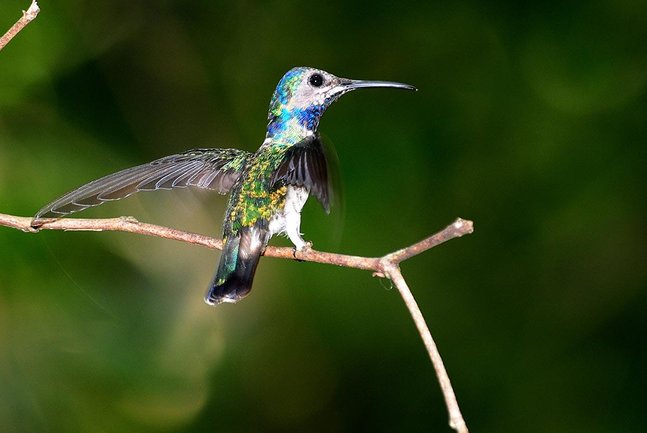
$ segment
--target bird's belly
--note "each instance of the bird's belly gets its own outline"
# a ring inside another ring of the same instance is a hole
[[[271,219],[269,224],[269,228],[271,236],[278,234],[285,234],[288,230],[288,225],[293,223],[292,221],[300,221],[300,213],[307,200],[309,195],[309,190],[303,187],[289,186],[288,185],[286,193],[285,202],[283,209],[275,214]]]

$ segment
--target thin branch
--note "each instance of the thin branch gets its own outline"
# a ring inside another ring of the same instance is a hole
[[[450,240],[473,232],[473,222],[458,218],[455,222],[439,232],[417,243],[379,258],[327,253],[309,249],[295,253],[293,249],[268,246],[264,252],[265,256],[306,261],[359,269],[373,271],[373,275],[390,279],[398,289],[407,307],[421,337],[436,372],[449,414],[450,426],[459,433],[468,433],[468,429],[460,411],[451,383],[436,345],[416,301],[400,271],[399,264],[403,261]],[[39,227],[32,227],[32,218],[0,214],[0,225],[32,233],[42,230],[87,231],[121,231],[175,240],[216,249],[222,249],[222,241],[211,237],[146,223],[142,223],[131,217],[124,217],[108,219],[65,219],[44,221]],[[23,16],[0,38],[0,50],[6,46],[25,26],[35,19],[40,10],[35,0],[33,0],[28,10],[23,12]]]
[[[23,11],[23,15],[0,39],[0,50],[6,46],[25,26],[35,19],[39,12],[40,12],[40,8],[35,0],[33,0],[30,6],[27,11]]]
[[[422,314],[412,293],[402,275],[397,265],[389,264],[385,270],[386,275],[394,283],[401,295],[412,317],[429,355],[445,399],[450,418],[449,425],[459,433],[468,433],[467,427],[463,418],[448,375],[439,352]]]
[[[399,263],[454,238],[461,237],[466,234],[469,234],[473,232],[473,225],[472,221],[464,220],[458,217],[454,222],[443,230],[429,237],[410,246],[392,253],[387,256],[389,260],[395,263]]]
[[[473,232],[473,222],[459,218],[442,230],[410,246],[380,257],[363,257],[323,252],[308,249],[295,253],[292,248],[267,246],[264,256],[306,261],[371,271],[376,276],[390,279],[398,289],[415,323],[436,372],[449,414],[450,426],[459,433],[469,433],[460,410],[449,378],[438,350],[422,314],[399,268],[401,262],[450,240]],[[194,233],[186,232],[166,227],[140,222],[131,217],[125,217],[106,219],[74,219],[45,220],[37,227],[32,227],[32,218],[0,214],[0,226],[6,226],[32,233],[44,230],[87,231],[121,231],[175,240],[216,249],[222,249],[222,240]]]

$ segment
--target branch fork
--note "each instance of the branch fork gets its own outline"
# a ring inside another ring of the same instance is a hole
[[[292,248],[268,246],[264,252],[264,256],[327,264],[371,271],[373,276],[390,279],[398,290],[411,316],[422,339],[435,371],[448,409],[450,426],[459,433],[469,433],[459,408],[452,386],[441,357],[423,316],[400,270],[400,263],[447,241],[473,232],[473,222],[459,218],[442,230],[412,245],[379,257],[365,257],[316,251],[310,248],[295,252]],[[32,225],[32,218],[0,214],[0,225],[14,228],[29,233],[34,233],[44,230],[87,231],[119,231],[170,239],[202,246],[212,249],[222,249],[222,240],[198,234],[141,222],[132,217],[122,217],[106,219],[85,219],[69,218],[44,220],[37,226]]]
[[[410,246],[377,258],[320,252],[309,248],[296,252],[291,248],[268,246],[264,252],[265,256],[328,264],[371,271],[373,276],[390,279],[397,288],[406,305],[422,339],[436,373],[445,400],[449,415],[449,425],[458,433],[469,433],[461,413],[449,378],[440,355],[422,314],[400,270],[401,262],[447,241],[473,232],[473,225],[471,221],[458,218],[446,228],[427,238]],[[119,231],[159,237],[207,247],[213,249],[222,249],[222,240],[198,234],[141,222],[132,217],[123,217],[107,219],[56,219],[40,221],[38,226],[34,226],[32,218],[0,214],[0,225],[20,230],[27,233],[36,233],[43,229],[71,231]],[[36,1],[32,0],[30,7],[23,15],[0,39],[0,50],[6,46],[25,26],[35,19],[40,10]]]

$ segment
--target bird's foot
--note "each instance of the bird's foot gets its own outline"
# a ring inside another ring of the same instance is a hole
[[[304,253],[312,249],[312,247],[313,243],[311,241],[307,241],[305,242],[299,246],[294,246],[293,249],[293,257],[298,261],[302,262],[303,260],[298,258],[296,253]]]

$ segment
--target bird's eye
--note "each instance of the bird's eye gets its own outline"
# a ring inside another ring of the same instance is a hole
[[[318,73],[313,73],[309,78],[309,83],[314,87],[319,87],[323,84],[324,80],[323,76],[322,75]]]

